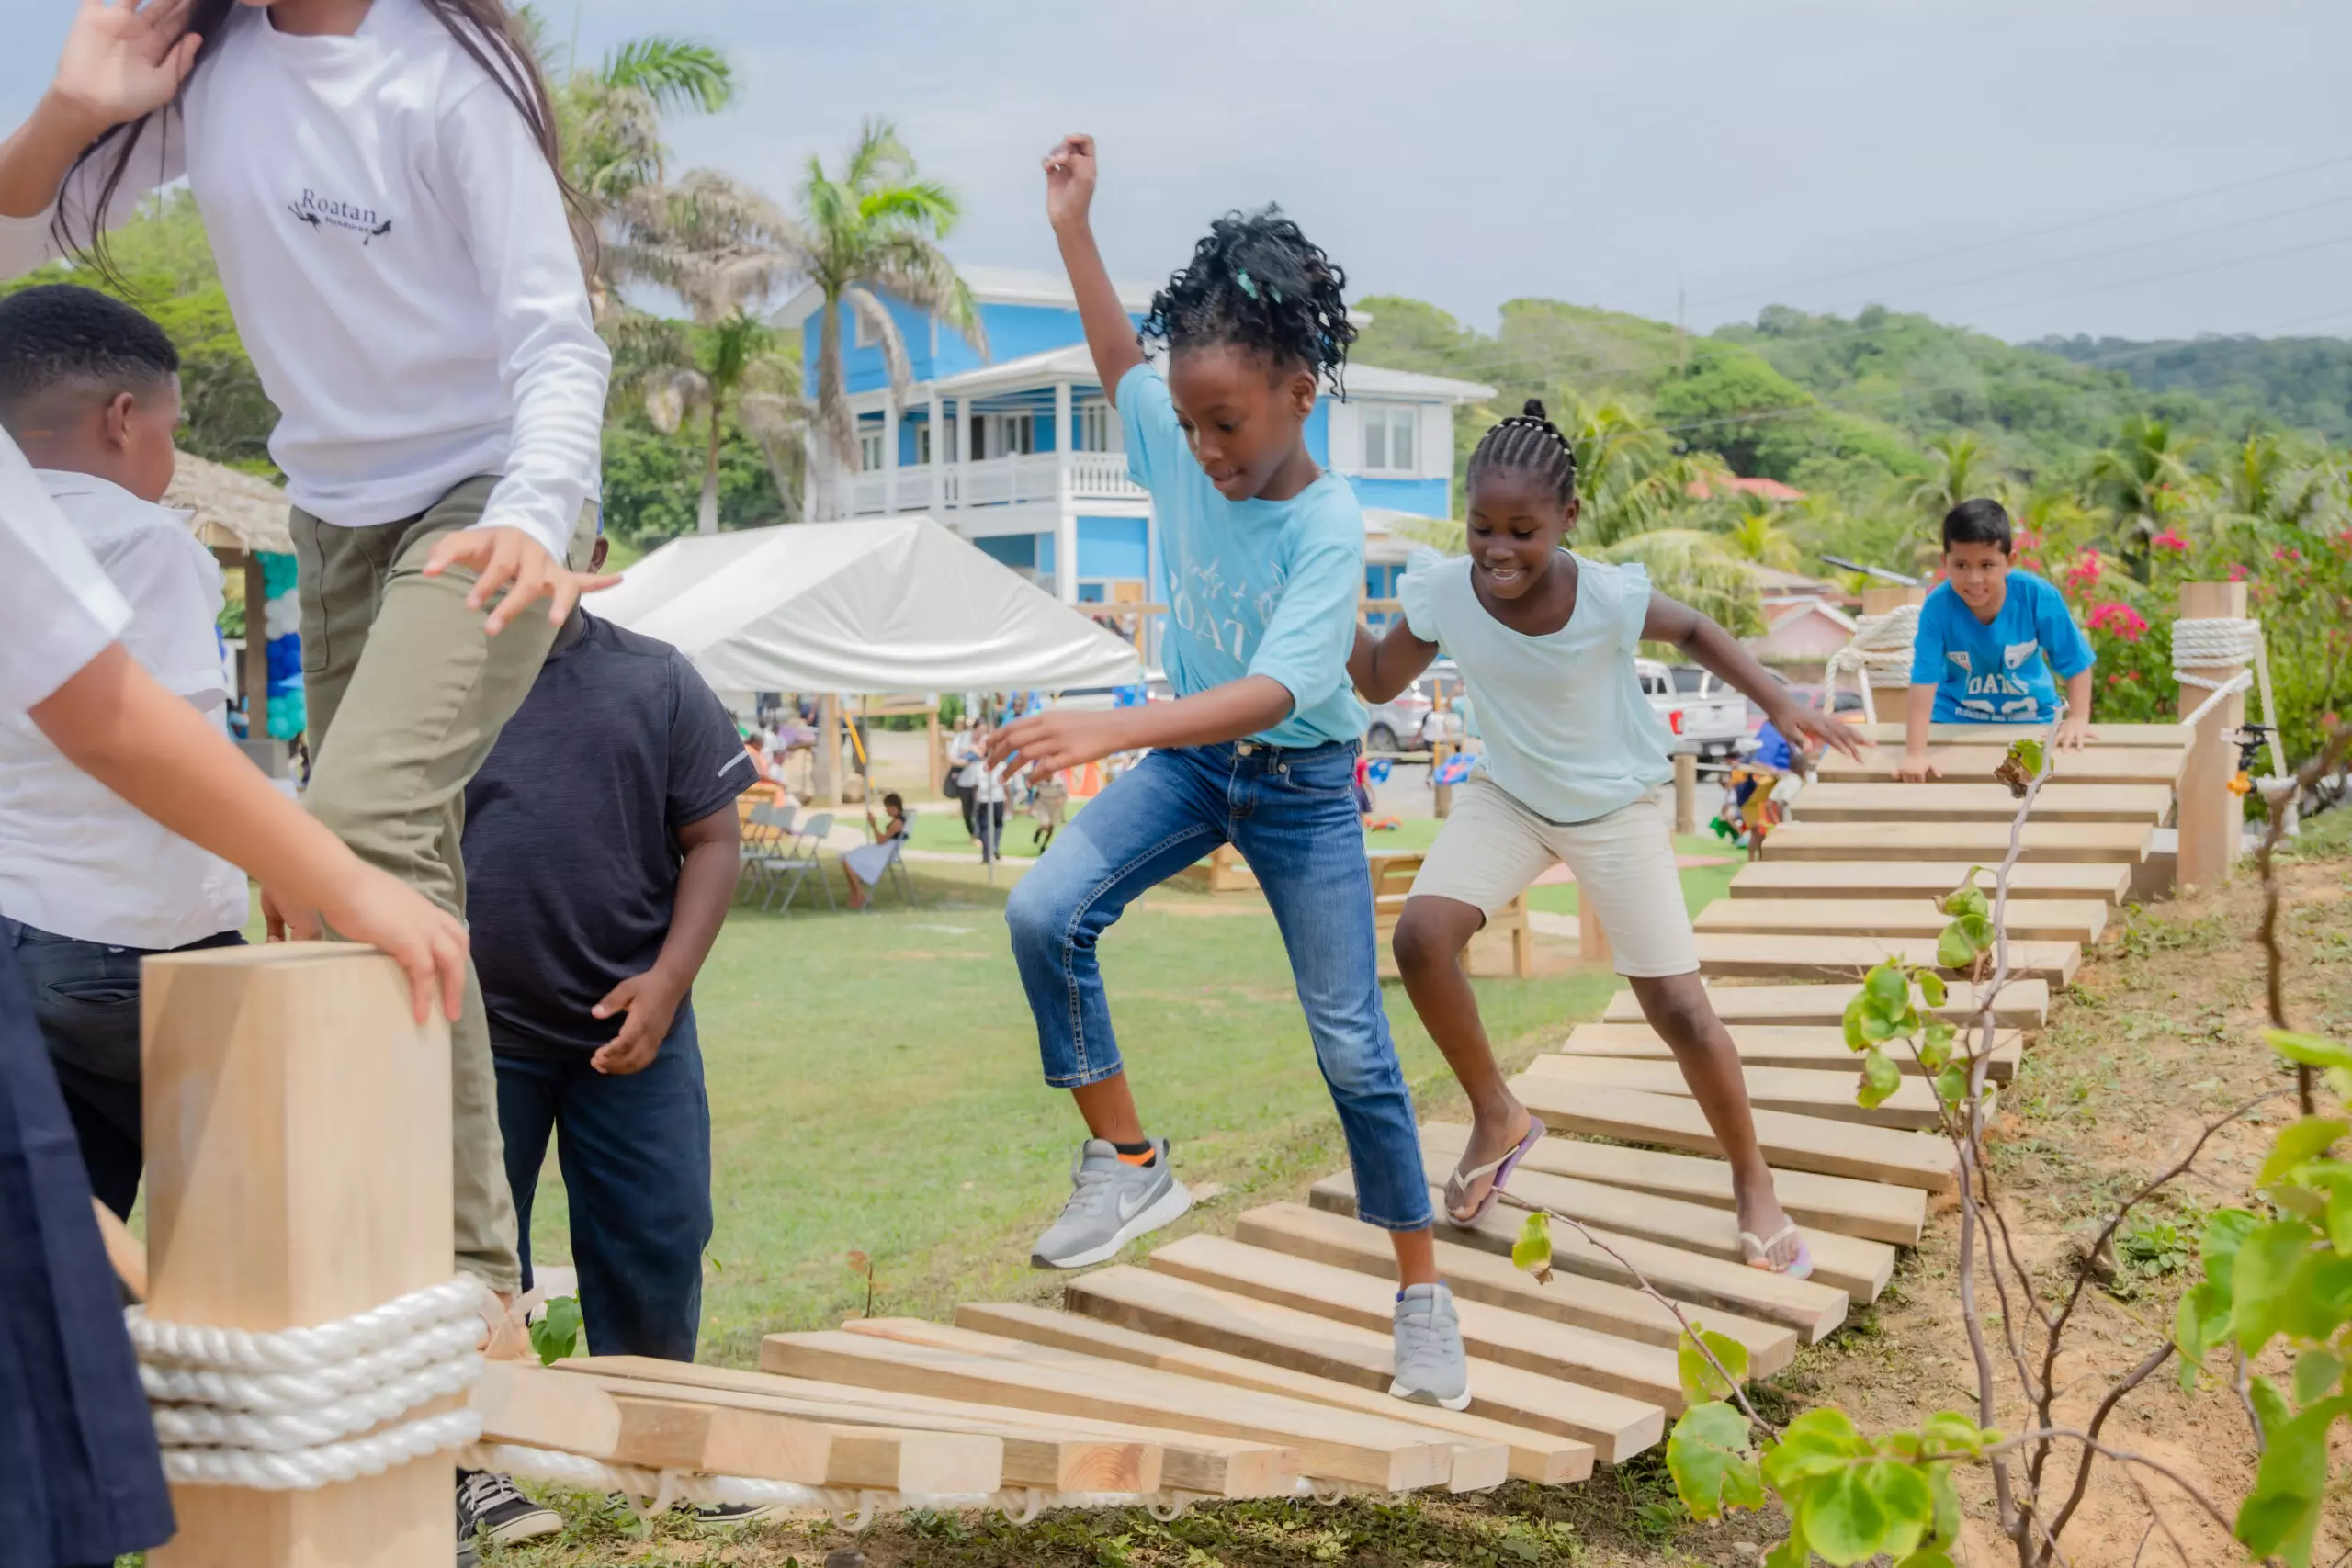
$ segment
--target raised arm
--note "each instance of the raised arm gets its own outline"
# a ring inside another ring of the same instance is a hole
[[[1653,591],[1642,634],[1643,640],[1673,644],[1691,660],[1728,682],[1759,706],[1784,737],[1808,736],[1857,759],[1861,745],[1853,728],[1826,715],[1798,706],[1782,685],[1719,624],[1690,607]]]
[[[1365,701],[1374,704],[1388,703],[1407,689],[1432,663],[1441,645],[1419,638],[1412,633],[1401,614],[1385,632],[1377,637],[1361,623],[1355,628],[1353,648],[1348,660],[1348,672],[1357,692]]]
[[[1098,171],[1093,137],[1072,133],[1043,160],[1047,180],[1047,211],[1076,299],[1087,343],[1106,396],[1115,404],[1118,389],[1125,374],[1145,360],[1132,323],[1102,260],[1089,218]]]

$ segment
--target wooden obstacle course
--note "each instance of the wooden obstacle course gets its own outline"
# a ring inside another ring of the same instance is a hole
[[[1935,940],[1951,921],[1931,899],[1743,898],[1718,899],[1694,916],[1694,929],[1699,934],[1861,935]],[[2014,941],[2070,942],[2079,946],[2095,942],[2107,926],[2109,905],[2098,900],[2013,899],[2007,905],[2003,927]]]
[[[2080,750],[2052,752],[2052,778],[2069,784],[2157,784],[2168,787],[2177,784],[2188,754],[2183,747],[2095,745]],[[1859,761],[1830,750],[1820,759],[1817,778],[1826,782],[1894,782],[1902,759],[1900,743],[1865,751]],[[1928,756],[1947,781],[1990,779],[2006,756],[2006,746],[1959,744],[1932,745]]]
[[[1930,1081],[1920,1076],[1906,1076],[1886,1100],[1875,1107],[1864,1108],[1855,1100],[1860,1076],[1858,1061],[1842,1069],[1743,1067],[1750,1104],[1758,1109],[1788,1111],[1868,1125],[1921,1131],[1940,1126],[1940,1114]],[[1526,1072],[1570,1086],[1634,1089],[1651,1094],[1688,1098],[1691,1093],[1679,1064],[1549,1054],[1532,1060]]]
[[[2010,829],[2005,822],[1914,820],[1847,822],[1810,822],[1801,816],[1775,829],[1764,842],[1765,860],[1926,861],[1996,865],[2007,852]],[[2147,858],[2154,841],[2154,823],[2101,821],[2073,823],[2028,822],[2022,832],[2023,858],[2038,862],[2111,862],[2135,863]]]
[[[1762,984],[1710,987],[1710,1004],[1727,1025],[1764,1024],[1781,1026],[1839,1027],[1847,1002],[1860,990],[1859,983],[1798,985]],[[2002,1029],[2040,1029],[2046,1016],[2050,988],[2041,979],[2013,980],[1996,999],[1996,1024]],[[1950,983],[1945,1005],[1930,1011],[1955,1025],[1972,1021],[1977,1010],[1976,990],[1972,982]],[[1638,1004],[1628,991],[1613,996],[1603,1010],[1603,1022],[1633,1023],[1645,1021]]]
[[[1256,892],[1261,888],[1257,877],[1231,844],[1219,844],[1209,855],[1169,877],[1166,884],[1196,892],[1214,894]]]
[[[1771,859],[1751,863],[1735,874],[1728,889],[1731,898],[1852,900],[1905,897],[1938,898],[1954,891],[1973,869],[1976,885],[1990,893],[1997,854],[1989,862],[1982,858],[1939,861],[1895,862],[1839,860]],[[2131,866],[2118,863],[2022,861],[2011,872],[2009,902],[2052,899],[2073,901],[2093,899],[2114,905],[2130,894],[2132,879]]]
[[[1805,822],[1994,822],[2006,828],[2016,813],[2017,798],[2007,786],[1996,783],[1893,783],[1819,781],[1807,785],[1799,795],[1792,819]],[[2052,784],[2044,786],[2036,801],[2034,822],[2110,822],[2160,825],[2171,815],[2173,794],[2169,783],[2150,784]]]
[[[1856,1124],[1809,1115],[1758,1110],[1753,1113],[1758,1140],[1768,1162],[1776,1167],[1861,1178],[1937,1192],[1951,1190],[1957,1181],[1957,1155],[1939,1135]],[[1545,1076],[1523,1075],[1512,1080],[1513,1091],[1554,1129],[1717,1155],[1723,1153],[1694,1100],[1633,1090],[1568,1083]]]
[[[1701,974],[1706,977],[1854,979],[1885,960],[1938,969],[1937,938],[1926,936],[1818,935],[1706,931],[1694,936]],[[2016,975],[2065,984],[2080,964],[2080,946],[2073,942],[2011,940],[2008,959]],[[1942,973],[1956,978],[1959,972],[1945,967]]]
[[[1743,1066],[1836,1071],[1858,1068],[1860,1059],[1838,1027],[1743,1024],[1727,1027]],[[1577,1026],[1566,1041],[1553,1048],[1553,1055],[1653,1061],[1673,1061],[1673,1050],[1645,1023],[1601,1022]],[[1995,1050],[1988,1070],[1995,1081],[2008,1081],[2022,1060],[2023,1033],[2016,1028],[1996,1030]],[[1906,1053],[1897,1053],[1895,1065],[1907,1075],[1924,1071]]]

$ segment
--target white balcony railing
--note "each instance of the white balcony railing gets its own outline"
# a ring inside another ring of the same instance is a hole
[[[1065,468],[1068,474],[1068,494],[1074,500],[1142,500],[1147,493],[1130,479],[1124,453],[1074,452],[1012,456],[941,466],[939,500],[934,504],[931,465],[907,465],[894,471],[876,470],[833,476],[819,485],[820,503],[832,518],[925,511],[935,505],[951,509],[1054,501],[1060,495]]]

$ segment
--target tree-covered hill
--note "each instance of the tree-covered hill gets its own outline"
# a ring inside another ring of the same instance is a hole
[[[2151,393],[2190,393],[2212,404],[2226,416],[2242,423],[2260,421],[2316,433],[2335,443],[2352,439],[2352,338],[2209,336],[2189,340],[2135,341],[2078,335],[2038,341],[2028,347],[2075,361],[2113,365]]]

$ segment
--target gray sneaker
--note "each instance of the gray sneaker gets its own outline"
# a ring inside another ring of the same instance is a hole
[[[1034,1267],[1067,1269],[1086,1267],[1111,1258],[1126,1242],[1172,1223],[1189,1210],[1192,1200],[1188,1190],[1173,1178],[1168,1141],[1154,1138],[1157,1159],[1146,1168],[1122,1161],[1113,1144],[1095,1138],[1083,1143],[1073,1167],[1074,1190],[1057,1221],[1039,1238],[1033,1250]]]
[[[1401,1292],[1394,1311],[1394,1378],[1389,1393],[1399,1399],[1455,1411],[1465,1409],[1471,1402],[1466,1358],[1450,1286],[1442,1283],[1408,1286]]]

